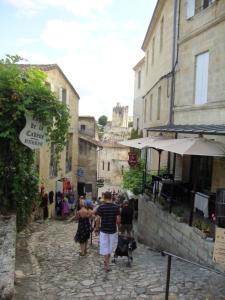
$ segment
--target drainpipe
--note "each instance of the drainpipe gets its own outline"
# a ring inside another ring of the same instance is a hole
[[[178,9],[178,4],[179,6],[179,10],[180,10],[180,0],[174,0],[174,9],[173,28],[173,37],[172,56],[172,66],[171,71],[172,69],[171,85],[170,102],[169,121],[169,125],[172,125],[174,121],[173,110],[174,105],[175,89],[175,69],[177,62],[177,58],[178,54],[177,49],[178,46],[177,45],[179,29],[179,17],[180,11],[179,12]]]
[[[180,16],[180,0],[174,0],[174,8],[173,29],[173,38],[172,59],[172,66],[171,71],[172,75],[171,80],[170,104],[169,113],[169,125],[173,125],[174,121],[174,114],[173,110],[174,106],[175,90],[175,70],[178,60],[178,40],[179,36]],[[171,163],[171,155],[169,151],[168,155],[168,159],[167,168],[170,173]],[[174,172],[176,156],[174,153],[173,160],[173,170]]]

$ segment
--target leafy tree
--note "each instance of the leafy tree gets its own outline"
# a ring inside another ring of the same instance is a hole
[[[137,195],[143,193],[145,186],[146,185],[150,184],[151,180],[151,175],[146,174],[145,171],[145,161],[143,160],[139,160],[138,164],[134,167],[130,167],[130,169],[125,171],[123,175],[123,180],[122,184],[123,188],[130,190],[135,195]]]
[[[13,56],[7,55],[5,59],[0,60],[0,159],[0,212],[4,212],[17,211],[17,222],[18,228],[23,227],[27,222],[31,213],[33,204],[38,198],[38,175],[34,163],[35,153],[30,149],[21,143],[19,139],[19,134],[25,125],[25,113],[30,113],[46,127],[49,143],[54,143],[56,147],[56,153],[58,158],[65,145],[69,124],[69,112],[67,106],[60,102],[55,95],[46,84],[47,75],[39,69],[31,67],[26,68],[22,68],[17,64],[21,59],[18,55]]]
[[[143,137],[143,133],[141,130],[139,133],[138,129],[134,129],[134,127],[131,131],[131,135],[129,139],[133,139],[142,138]]]
[[[108,120],[107,116],[103,115],[101,116],[100,116],[98,120],[98,124],[104,127],[107,123]]]

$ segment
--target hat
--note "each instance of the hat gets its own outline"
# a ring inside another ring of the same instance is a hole
[[[84,205],[87,207],[92,207],[93,205],[93,203],[91,199],[87,199],[84,201]]]

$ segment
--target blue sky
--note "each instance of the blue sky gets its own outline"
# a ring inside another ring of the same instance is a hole
[[[157,0],[1,0],[0,5],[1,16],[0,21],[1,31],[0,35],[1,39],[0,59],[6,54],[18,54],[27,59],[29,63],[41,64],[48,63],[57,63],[80,95],[79,110],[79,115],[88,115],[98,117],[104,114],[111,120],[112,109],[118,101],[123,105],[129,105],[129,115],[132,115],[134,74],[132,68],[143,56],[143,52],[140,49]]]

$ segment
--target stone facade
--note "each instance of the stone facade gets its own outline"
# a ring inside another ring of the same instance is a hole
[[[80,195],[86,193],[88,198],[97,197],[97,189],[96,185],[97,177],[97,158],[98,152],[101,148],[101,144],[95,139],[96,135],[96,122],[94,118],[95,117],[81,116],[79,118],[79,147],[78,170],[77,174],[78,176],[78,192]]]
[[[117,103],[116,107],[113,108],[112,123],[112,127],[123,127],[128,128],[128,106],[124,106],[124,107],[119,104],[121,103]]]
[[[1,263],[0,272],[0,299],[12,299],[14,294],[14,280],[15,267],[15,263],[16,231],[16,216],[11,216],[7,219],[0,215],[0,265]]]
[[[153,202],[139,199],[138,231],[138,237],[140,241],[156,249],[161,250],[168,251],[182,257],[187,258],[196,262],[213,266],[214,264],[212,260],[214,243],[203,238],[191,227],[184,223],[181,223],[177,221],[174,215],[170,214],[166,211],[164,211]]]
[[[138,122],[144,128],[173,124],[178,125],[225,125],[225,92],[223,83],[225,76],[225,1],[221,0],[209,1],[202,1],[198,0],[186,1],[159,0],[157,4],[142,46],[145,56],[135,67],[134,119],[141,115],[137,103],[142,101],[142,120]],[[212,251],[213,243],[209,244],[195,237],[193,230],[184,224],[176,225],[172,217],[164,212],[157,209],[153,203],[140,201],[139,237],[146,242],[166,249],[181,255],[207,263],[212,262]],[[225,175],[224,160],[220,158],[213,158],[207,157],[202,165],[208,180],[207,185],[204,189],[204,193],[216,192],[216,188],[225,188]],[[193,180],[196,176],[195,170],[194,157],[176,155],[175,170],[169,169],[174,172],[174,179],[193,185]],[[204,135],[204,137],[225,143],[225,136],[211,135]],[[196,137],[198,134],[188,134],[178,133],[177,138]],[[155,160],[151,150],[147,158],[150,162]],[[212,163],[212,172],[208,175],[210,168],[210,159]],[[171,155],[170,166],[173,166],[173,155]],[[150,164],[150,170],[156,169]],[[153,135],[149,129],[148,136]],[[137,123],[135,119],[134,123],[137,129]],[[144,131],[144,136],[148,135]]]
[[[44,70],[47,74],[47,81],[50,86],[52,91],[59,97],[59,101],[63,101],[68,106],[71,118],[70,120],[69,137],[68,144],[66,148],[62,151],[58,168],[58,172],[56,172],[54,164],[51,164],[51,146],[47,145],[41,148],[37,153],[38,158],[37,162],[39,169],[39,175],[40,181],[45,187],[46,191],[55,191],[62,188],[62,179],[65,178],[69,179],[76,192],[77,186],[77,180],[78,154],[78,112],[79,96],[73,87],[63,73],[60,68],[56,65],[40,65],[40,69]]]
[[[107,141],[102,143],[103,150],[99,151],[98,164],[98,178],[104,178],[104,187],[98,189],[98,195],[101,196],[104,192],[109,190],[113,192],[113,190],[116,192],[121,189],[123,171],[128,168],[128,156],[129,148],[124,146],[120,145],[115,141],[113,142]]]

